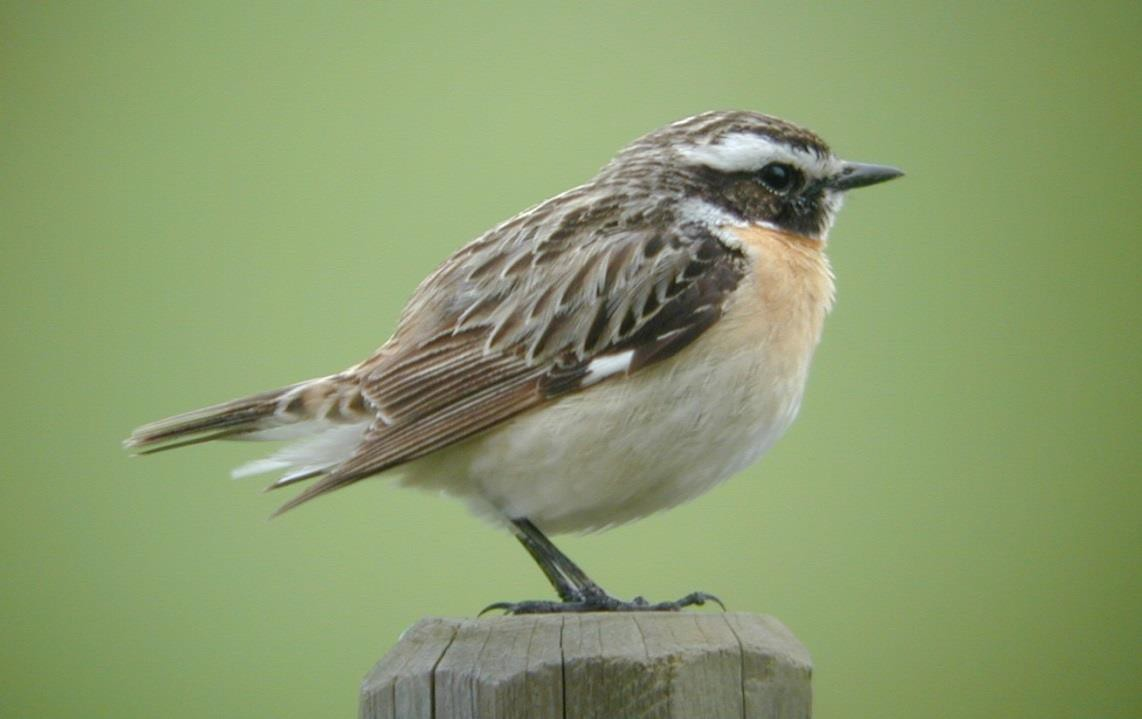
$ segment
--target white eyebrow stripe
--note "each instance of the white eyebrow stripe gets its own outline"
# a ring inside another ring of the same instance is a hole
[[[679,146],[676,151],[690,163],[702,165],[725,172],[745,172],[758,170],[767,163],[775,161],[787,162],[802,168],[811,175],[819,177],[827,176],[837,169],[833,158],[823,158],[810,151],[802,150],[757,134],[739,132],[724,136],[717,143],[698,145],[692,144]]]
[[[606,378],[629,369],[634,353],[633,349],[614,354],[601,356],[588,363],[586,376],[582,379],[581,386],[586,387],[599,382]]]

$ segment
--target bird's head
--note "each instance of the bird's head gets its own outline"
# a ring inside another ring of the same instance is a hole
[[[823,139],[803,128],[770,116],[747,111],[714,111],[692,116],[641,137],[622,150],[601,174],[615,181],[635,181],[653,191],[661,193],[728,222],[759,224],[821,240],[825,239],[848,190],[880,183],[904,174],[894,167],[844,161],[835,156]]]

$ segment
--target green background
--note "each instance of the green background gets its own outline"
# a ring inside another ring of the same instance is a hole
[[[753,108],[811,126],[847,158],[901,165],[908,178],[853,195],[831,239],[840,297],[820,348],[800,420],[763,462],[693,504],[602,536],[564,538],[561,545],[615,594],[669,598],[697,588],[717,592],[733,609],[773,613],[791,627],[814,654],[817,717],[1142,717],[1140,682],[1139,223],[1140,7],[1139,3],[682,3],[457,6],[355,1],[316,3],[5,2],[0,7],[0,213],[4,394],[0,496],[0,712],[6,717],[351,717],[359,680],[404,628],[423,615],[469,616],[490,601],[548,596],[542,577],[517,545],[450,502],[371,480],[271,523],[265,519],[283,497],[228,478],[228,469],[264,448],[229,444],[131,460],[118,443],[136,423],[338,369],[363,357],[385,338],[410,290],[450,251],[516,211],[587,178],[624,143],[648,130],[706,108]]]

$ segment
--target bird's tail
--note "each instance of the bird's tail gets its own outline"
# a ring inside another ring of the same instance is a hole
[[[124,442],[124,446],[137,454],[147,454],[218,439],[238,439],[251,433],[291,424],[294,419],[284,409],[282,400],[306,382],[299,384],[234,400],[179,414],[140,426]]]
[[[137,454],[147,454],[219,439],[236,440],[270,440],[291,439],[309,435],[333,425],[360,423],[367,415],[358,384],[342,374],[315,379],[169,417],[138,427],[125,441],[123,446]]]
[[[348,373],[319,378],[174,416],[141,426],[123,444],[137,454],[147,454],[214,440],[293,440],[269,457],[248,462],[233,471],[235,478],[282,470],[286,472],[268,488],[274,489],[323,474],[350,456],[375,415],[369,410],[358,379]]]

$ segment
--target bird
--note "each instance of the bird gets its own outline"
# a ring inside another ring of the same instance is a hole
[[[606,592],[551,542],[549,535],[610,529],[692,500],[759,459],[789,427],[801,405],[811,361],[835,295],[834,274],[824,249],[846,192],[902,176],[895,167],[842,160],[810,129],[747,109],[696,114],[645,134],[624,147],[590,180],[518,213],[458,249],[420,283],[400,315],[395,331],[372,356],[342,371],[164,419],[137,428],[123,444],[134,453],[145,454],[213,440],[286,441],[276,452],[233,470],[236,477],[279,472],[268,490],[306,483],[275,515],[376,474],[394,478],[400,485],[445,493],[462,501],[476,514],[511,532],[533,558],[560,599],[494,603],[488,608],[515,614],[567,612],[676,610],[719,599],[698,591],[674,601],[622,600]]]

